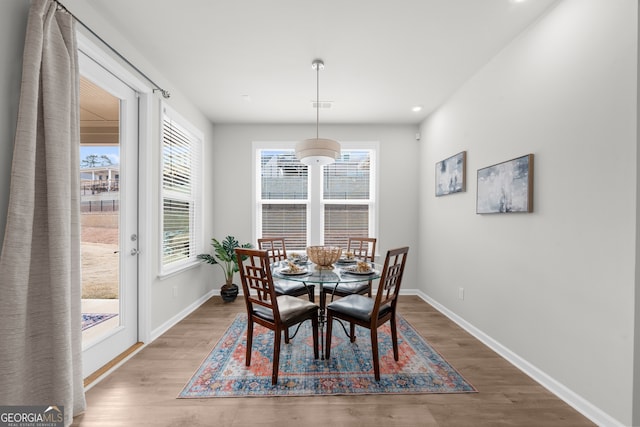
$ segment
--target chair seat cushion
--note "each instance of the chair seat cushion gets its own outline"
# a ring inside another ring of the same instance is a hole
[[[288,281],[284,280],[280,280],[274,283],[274,287],[276,294],[281,295],[298,295],[302,293],[306,293],[309,289],[312,293],[314,289],[314,284],[307,284],[305,287],[305,283],[301,282]]]
[[[285,323],[294,318],[309,312],[317,314],[318,306],[310,301],[299,298],[286,295],[282,295],[277,297],[278,308],[280,312],[281,321]],[[273,312],[269,309],[263,306],[258,305],[254,305],[254,314],[262,318],[270,321],[274,321]]]
[[[338,294],[358,294],[368,292],[369,288],[369,282],[351,282],[349,283],[338,283],[337,285],[334,283],[327,283],[323,284],[323,288],[326,293],[331,294],[333,293]]]
[[[370,321],[375,302],[375,299],[360,295],[350,295],[330,303],[327,307],[327,309],[337,313],[340,313],[348,315],[364,321]],[[388,304],[380,308],[379,317],[380,317],[387,313],[392,307]]]

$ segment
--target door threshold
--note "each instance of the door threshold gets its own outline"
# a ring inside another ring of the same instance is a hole
[[[88,376],[84,380],[84,385],[85,389],[90,385],[92,385],[95,381],[121,362],[144,345],[144,342],[138,342],[133,345],[106,364]]]

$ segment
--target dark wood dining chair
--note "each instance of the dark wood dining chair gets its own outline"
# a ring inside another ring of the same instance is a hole
[[[284,331],[291,327],[311,319],[314,351],[314,358],[318,359],[318,306],[313,302],[287,295],[276,295],[270,268],[270,259],[266,250],[247,249],[237,248],[235,251],[239,267],[247,313],[248,326],[247,331],[246,366],[250,366],[252,347],[254,324],[258,324],[274,331],[274,341],[272,379],[272,385],[276,384],[278,379],[281,338]]]
[[[308,296],[310,302],[315,302],[315,288],[314,284],[308,284],[301,282],[289,281],[281,279],[277,279],[274,284],[277,295],[304,296]],[[285,239],[281,237],[274,237],[272,238],[261,238],[257,239],[258,243],[258,248],[262,250],[266,250],[272,263],[287,261],[287,255],[285,243]]]
[[[337,318],[350,323],[350,341],[355,342],[355,325],[361,326],[370,330],[374,375],[376,380],[380,381],[378,338],[377,329],[385,323],[390,322],[394,361],[399,361],[396,316],[397,299],[401,285],[409,247],[403,247],[397,249],[389,250],[386,255],[384,266],[375,298],[357,294],[347,296],[330,303],[327,307],[327,325],[325,355],[325,360],[330,358],[333,319]]]
[[[342,297],[354,294],[366,294],[370,297],[372,293],[371,289],[372,285],[372,281],[361,281],[363,282],[341,283],[334,284],[328,283],[323,284],[320,297],[321,299],[321,306],[324,307],[325,299],[327,294],[331,295],[332,301],[334,296]],[[347,252],[352,252],[356,258],[374,263],[377,238],[367,237],[350,237],[348,241]]]

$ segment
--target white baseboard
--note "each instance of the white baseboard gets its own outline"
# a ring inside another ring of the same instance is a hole
[[[401,292],[401,294],[412,295],[416,295],[431,305],[459,326],[489,347],[512,364],[593,422],[602,427],[623,427],[624,425],[570,389],[510,350],[506,347],[469,323],[421,291],[417,290],[409,289],[405,292]]]
[[[220,289],[213,289],[188,306],[168,320],[161,325],[157,328],[151,331],[150,340],[148,344],[152,342],[163,334],[199,307],[205,302],[210,299],[213,295],[218,293]]]

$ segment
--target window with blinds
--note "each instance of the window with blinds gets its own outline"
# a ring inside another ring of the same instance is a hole
[[[310,173],[312,170],[298,161],[294,153],[293,144],[261,143],[275,147],[267,149],[256,147],[256,212],[256,237],[284,237],[288,250],[304,250],[309,244],[310,235],[313,242],[321,240],[323,245],[334,245],[346,247],[349,237],[362,237],[375,236],[375,191],[373,167],[377,145],[374,143],[368,144],[367,148],[349,149],[343,145],[340,158],[332,165],[324,166],[321,171]],[[310,218],[316,218],[312,224]]]
[[[197,254],[202,250],[201,235],[201,198],[199,189],[201,180],[200,169],[200,160],[202,156],[202,135],[166,105],[163,108],[162,128],[161,132],[162,148],[161,182],[162,204],[162,243],[161,264],[163,273],[170,272],[197,261]]]
[[[324,245],[339,246],[346,249],[349,237],[369,237],[369,208],[367,205],[327,204],[324,210],[324,220],[325,224],[324,231]]]
[[[334,163],[323,167],[323,190],[324,220],[324,245],[347,247],[349,237],[370,237],[369,211],[372,201],[371,161],[372,155],[371,150],[352,150],[342,149],[340,158]]]
[[[262,204],[262,237],[284,237],[287,249],[304,249],[307,245],[307,213],[306,215],[307,208],[306,204]]]
[[[261,219],[260,223],[261,237],[284,237],[288,249],[304,249],[307,245],[307,213],[308,191],[308,174],[307,167],[298,161],[292,149],[285,150],[261,150],[259,154],[260,164],[260,198],[259,202],[260,210],[259,215]]]

